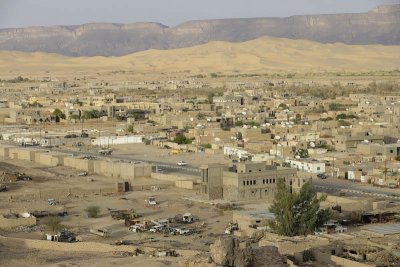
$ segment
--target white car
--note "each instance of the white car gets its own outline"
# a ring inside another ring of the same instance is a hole
[[[136,225],[129,226],[128,230],[132,232],[142,232],[146,230],[145,226],[142,224],[134,224]]]
[[[190,230],[189,229],[181,228],[176,228],[175,227],[174,232],[179,234],[181,235],[185,235],[190,233]]]
[[[184,161],[180,161],[176,164],[179,166],[185,166],[188,164]]]

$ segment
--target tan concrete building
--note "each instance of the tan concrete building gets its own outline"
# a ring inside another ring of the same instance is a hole
[[[228,168],[223,165],[215,164],[201,167],[202,184],[201,188],[201,192],[206,195],[210,199],[241,200],[259,200],[264,199],[272,201],[276,191],[276,185],[278,178],[284,178],[291,192],[298,191],[306,180],[298,178],[296,169],[282,168],[274,166],[265,165],[265,163],[251,162],[245,163],[239,163]]]

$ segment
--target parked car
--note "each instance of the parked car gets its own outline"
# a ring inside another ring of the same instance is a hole
[[[54,199],[49,199],[47,200],[49,205],[57,205],[58,202]]]
[[[319,173],[321,174],[317,174],[317,177],[321,179],[325,179],[328,178],[327,175],[323,174],[325,173]]]
[[[184,161],[180,161],[176,164],[179,166],[185,166],[188,164]]]
[[[136,225],[129,226],[128,230],[132,232],[141,232],[146,231],[146,229],[144,225],[142,224],[134,224]]]
[[[0,183],[0,192],[7,191],[7,187],[5,185],[1,185]]]
[[[176,228],[175,227],[174,232],[181,235],[185,235],[190,233],[190,230],[185,228]]]

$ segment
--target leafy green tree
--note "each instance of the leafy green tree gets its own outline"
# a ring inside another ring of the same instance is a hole
[[[344,108],[342,104],[338,103],[330,103],[329,106],[329,110],[334,111],[344,110]]]
[[[274,199],[272,205],[269,210],[275,215],[275,220],[270,222],[269,226],[277,233],[283,235],[288,236],[292,236],[296,235],[295,222],[294,213],[293,209],[295,205],[296,201],[296,195],[290,193],[288,188],[285,183],[283,179],[277,179],[277,192]]]
[[[57,108],[53,111],[53,115],[59,118],[60,119],[64,119],[66,118],[65,114],[59,109]]]
[[[206,149],[211,149],[212,147],[212,145],[208,143],[209,144],[205,144],[202,146]]]
[[[272,205],[269,210],[275,214],[275,220],[270,222],[269,225],[273,231],[281,235],[290,236],[312,234],[316,228],[321,226],[331,218],[332,214],[331,209],[320,209],[320,202],[324,200],[324,196],[318,198],[312,186],[311,182],[308,182],[303,185],[299,193],[291,193],[288,188],[283,179],[279,178],[277,182],[277,191]]]
[[[297,197],[295,207],[295,224],[298,234],[302,235],[306,235],[314,232],[316,225],[317,227],[318,215],[320,206],[319,205],[320,201],[317,197],[310,182],[306,182],[302,187]]]
[[[307,149],[299,149],[296,154],[296,156],[299,156],[301,158],[309,158],[309,153]]]
[[[236,121],[235,123],[235,127],[242,127],[243,126],[243,122],[241,121]]]
[[[179,134],[174,138],[173,142],[177,143],[178,144],[190,144],[193,142],[185,136],[181,134]]]
[[[248,125],[251,127],[255,127],[253,126],[259,127],[260,125],[260,124],[254,121],[250,121],[249,123],[248,121]]]
[[[129,125],[127,131],[128,129],[128,133],[133,133],[134,131],[134,126],[133,125]]]
[[[278,107],[279,108],[284,110],[289,108],[288,107],[287,104],[284,103],[280,103]]]

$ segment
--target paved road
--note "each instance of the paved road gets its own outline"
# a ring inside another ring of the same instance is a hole
[[[77,156],[94,156],[100,158],[116,160],[121,160],[135,162],[143,162],[148,163],[153,165],[152,169],[155,173],[157,170],[166,173],[179,173],[188,175],[192,175],[200,176],[200,170],[195,167],[190,165],[184,166],[179,166],[175,164],[168,163],[157,161],[153,161],[145,160],[136,156],[128,155],[116,155],[112,154],[107,156],[100,156],[97,152],[89,151],[75,151],[61,148],[57,148],[52,150],[54,151],[69,154],[73,154]],[[41,148],[40,146],[36,148]]]
[[[330,193],[344,192],[349,194],[370,196],[390,198],[391,199],[396,199],[400,200],[400,189],[394,189],[382,188],[366,186],[361,185],[355,182],[351,182],[347,180],[342,181],[335,179],[329,178],[325,180],[319,179],[313,179],[313,183],[315,188],[319,191]]]

